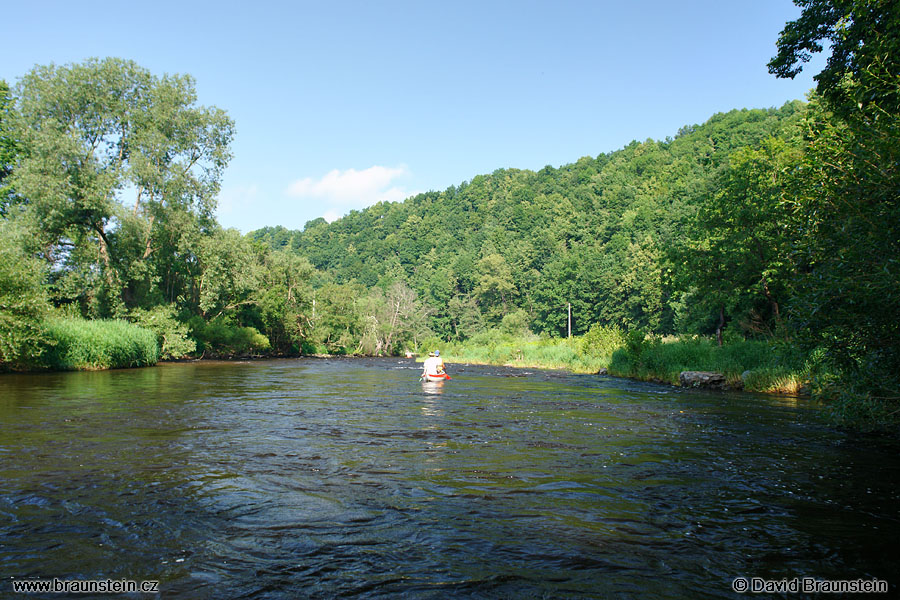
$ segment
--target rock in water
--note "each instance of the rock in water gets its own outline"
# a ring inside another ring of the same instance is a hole
[[[679,380],[682,387],[706,388],[721,389],[726,388],[726,381],[725,376],[719,373],[712,372],[692,371],[682,371],[679,376]]]

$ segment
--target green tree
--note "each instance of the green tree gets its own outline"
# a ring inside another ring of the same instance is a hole
[[[896,84],[900,70],[900,5],[894,0],[793,0],[803,10],[799,18],[786,24],[777,42],[778,53],[768,64],[770,72],[781,78],[792,78],[799,74],[814,53],[822,52],[826,40],[830,53],[825,68],[815,76],[818,92],[835,110],[845,117],[863,112],[893,115],[900,113],[900,87]]]
[[[483,330],[485,326],[481,312],[475,299],[468,295],[456,295],[449,301],[447,310],[450,315],[450,325],[452,328],[452,338],[459,340],[465,340],[473,336]]]
[[[369,294],[359,299],[358,304],[363,323],[363,332],[359,345],[359,351],[366,354],[381,355],[393,355],[399,353],[405,344],[410,344],[417,350],[419,340],[428,336],[431,332],[428,327],[428,313],[418,300],[415,291],[402,282],[395,282],[383,294],[379,288],[373,288]]]
[[[495,252],[485,255],[476,265],[478,277],[474,293],[484,313],[492,323],[498,323],[507,312],[518,293],[514,283],[511,268],[501,254]]]
[[[900,301],[900,204],[896,199],[900,183],[900,115],[882,119],[876,128],[858,120],[837,120],[826,107],[815,104],[810,121],[811,134],[803,166],[806,187],[790,203],[799,223],[798,258],[801,268],[794,319],[799,340],[810,350],[824,348],[827,361],[841,377],[824,391],[831,397],[843,397],[847,402],[838,405],[850,417],[870,422],[896,412],[900,382],[900,326],[895,316]]]
[[[15,201],[15,193],[10,181],[10,175],[20,153],[22,149],[10,130],[13,104],[13,99],[8,85],[4,80],[0,80],[0,217],[5,216],[9,210],[9,206]]]
[[[197,257],[199,272],[193,287],[194,297],[199,314],[209,321],[243,305],[256,303],[252,296],[259,286],[259,271],[255,255],[250,242],[234,229],[218,231],[201,239],[197,249]]]
[[[348,354],[354,352],[361,338],[364,324],[356,299],[365,296],[365,289],[358,284],[338,284],[329,282],[314,290],[313,295],[311,317],[313,342],[327,353],[336,354]]]
[[[173,211],[187,212],[210,221],[221,176],[230,156],[229,149],[234,123],[219,109],[196,106],[194,82],[190,76],[154,76],[131,61],[110,58],[63,66],[38,66],[24,76],[17,87],[17,110],[12,121],[12,133],[25,149],[11,175],[11,184],[27,201],[28,217],[41,240],[46,258],[57,265],[57,271],[98,270],[102,314],[120,314],[125,306],[138,304],[141,300],[126,292],[133,281],[153,278],[152,259],[155,253],[172,251],[154,245],[154,235]],[[91,253],[78,251],[85,246],[91,246],[97,259],[88,259]],[[74,261],[89,261],[87,267]]]
[[[801,18],[787,24],[778,43],[779,52],[769,65],[772,72],[781,77],[793,77],[813,52],[822,51],[826,39],[831,50],[826,68],[816,76],[821,102],[814,100],[809,121],[803,175],[805,184],[790,204],[798,223],[797,259],[801,266],[794,320],[800,341],[811,351],[818,349],[839,379],[821,388],[827,396],[843,400],[835,405],[839,418],[870,424],[877,421],[897,422],[900,384],[900,328],[895,315],[900,297],[900,209],[898,201],[900,178],[900,4],[891,0],[803,0]]]
[[[43,263],[27,253],[24,247],[25,231],[16,224],[0,219],[0,371],[22,369],[34,365],[43,352],[47,338],[41,323],[50,308],[43,285],[47,270]]]
[[[699,309],[739,318],[747,330],[770,333],[782,322],[782,306],[788,298],[790,283],[795,274],[793,258],[795,232],[791,212],[785,208],[786,199],[793,194],[801,157],[800,149],[781,139],[771,138],[756,149],[745,148],[732,154],[730,167],[720,178],[717,192],[701,206],[682,252],[675,260],[680,264],[681,289],[695,289],[694,298],[699,301]]]
[[[261,284],[252,296],[256,303],[263,331],[269,339],[273,349],[281,353],[295,354],[300,352],[311,332],[312,289],[310,283],[314,270],[308,260],[295,254],[283,250],[263,253],[263,262],[259,277]]]
[[[157,344],[159,351],[159,358],[163,360],[180,359],[196,351],[196,342],[189,338],[189,329],[187,325],[179,321],[176,317],[173,305],[160,305],[151,310],[135,309],[130,312],[129,319],[141,327],[153,331],[157,337]]]

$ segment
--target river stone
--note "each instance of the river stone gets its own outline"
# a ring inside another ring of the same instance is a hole
[[[719,373],[712,372],[692,371],[682,371],[679,376],[679,380],[682,387],[696,387],[721,389],[725,387],[726,383],[725,376]]]

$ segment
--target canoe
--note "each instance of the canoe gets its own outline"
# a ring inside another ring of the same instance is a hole
[[[438,375],[434,375],[426,374],[422,375],[422,380],[425,381],[435,382],[440,381],[452,379],[446,373]]]

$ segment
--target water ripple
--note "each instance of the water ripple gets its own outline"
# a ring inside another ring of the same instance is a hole
[[[598,377],[492,367],[457,366],[451,382],[422,385],[417,380],[419,366],[403,360],[304,359],[226,363],[204,362],[111,372],[4,376],[0,381],[0,566],[6,577],[160,579],[164,597],[348,598],[730,597],[733,577],[892,578],[895,570],[893,543],[900,531],[900,452],[896,441],[829,431],[802,402],[747,395],[698,392]]]

